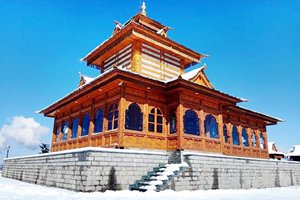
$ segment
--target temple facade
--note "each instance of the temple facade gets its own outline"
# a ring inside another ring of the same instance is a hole
[[[205,73],[206,65],[200,65],[193,70],[188,69],[200,63],[205,56],[182,45],[168,38],[167,33],[170,28],[147,17],[144,6],[141,12],[123,24],[115,21],[116,25],[113,31],[112,36],[98,46],[83,59],[89,66],[99,70],[99,75],[93,78],[81,75],[79,87],[64,97],[40,111],[44,116],[55,118],[51,147],[52,152],[89,146],[98,147],[173,150],[190,150],[202,152],[209,152],[227,155],[261,158],[269,158],[266,126],[277,124],[280,120],[263,114],[240,107],[237,104],[246,100],[223,93],[215,89],[208,79]]]

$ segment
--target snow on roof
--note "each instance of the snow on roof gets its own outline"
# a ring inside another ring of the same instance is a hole
[[[83,78],[84,82],[84,84],[87,84],[94,80],[95,78],[84,75],[80,73],[79,73],[81,78]]]
[[[288,153],[287,152],[286,156],[300,156],[300,145],[294,145],[292,149],[290,149]]]
[[[116,67],[119,71],[120,70],[133,74],[149,79],[161,82],[166,84],[173,81],[177,80],[180,76],[163,81],[164,80],[159,80],[146,76],[122,67],[123,66],[116,66],[115,68],[113,67],[99,75],[94,78],[86,76],[83,75],[87,82],[81,86],[75,89],[74,90],[58,100],[52,103],[46,107],[40,110],[35,112],[36,113],[42,113],[43,111],[51,106],[56,103],[62,100],[67,97],[91,84],[105,75],[109,73],[115,69]],[[185,80],[189,81],[188,79],[193,77],[202,70],[205,69],[205,66],[202,66],[202,67],[195,69],[187,73],[182,75],[181,77]],[[268,117],[269,117],[282,121],[281,119],[266,115],[267,114],[263,114],[264,115]],[[215,90],[223,94],[230,96],[232,96],[224,92],[217,90]],[[238,97],[234,97],[241,100],[241,101],[245,101],[247,100]],[[254,111],[250,110],[258,114],[262,114],[263,113],[261,113]],[[241,107],[240,108],[248,110],[248,109]]]
[[[284,122],[284,120],[273,116],[268,115],[264,113],[256,111],[251,109],[250,111],[251,111],[257,114],[267,116],[265,117],[269,117],[275,119],[280,122]],[[250,110],[241,106],[237,106],[237,107],[243,109],[248,110]]]
[[[274,144],[275,146],[275,142],[268,142],[268,150],[269,154],[284,154],[282,155],[286,154],[284,152],[276,151],[275,152],[272,148]]]
[[[189,80],[193,78],[198,75],[198,73],[206,68],[206,65],[201,66],[203,67],[197,68],[195,69],[182,75],[182,78],[186,80]]]

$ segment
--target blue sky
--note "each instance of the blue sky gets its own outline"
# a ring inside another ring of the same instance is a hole
[[[287,150],[294,144],[300,144],[298,133],[299,129],[300,75],[300,2],[289,0],[189,0],[185,1],[169,0],[160,1],[154,0],[147,0],[147,13],[149,17],[173,28],[169,33],[170,38],[196,51],[210,56],[201,62],[207,64],[206,74],[215,88],[235,96],[246,98],[249,102],[240,104],[241,106],[281,118],[286,121],[275,126],[268,127],[269,141],[275,141],[280,149]],[[15,116],[23,116],[27,118],[33,118],[42,126],[47,126],[50,130],[49,134],[41,134],[41,140],[50,143],[53,124],[53,120],[34,113],[60,98],[77,87],[79,79],[78,72],[93,76],[97,75],[97,70],[86,67],[86,63],[81,63],[80,59],[101,42],[111,35],[114,25],[113,20],[124,22],[137,13],[141,2],[137,0],[66,1],[56,0],[47,1],[19,0],[6,1],[0,0],[0,63],[1,71],[0,86],[1,96],[0,129],[11,124]],[[29,149],[12,138],[7,141],[11,146],[10,156],[22,155],[36,153],[40,149]],[[1,161],[5,154],[3,149],[0,155]]]

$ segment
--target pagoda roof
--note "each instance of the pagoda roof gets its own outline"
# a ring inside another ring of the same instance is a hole
[[[175,88],[182,87],[186,89],[194,92],[199,93],[216,98],[229,103],[226,109],[237,111],[252,116],[257,117],[265,121],[268,125],[272,125],[283,120],[277,118],[266,115],[261,113],[236,106],[235,104],[244,101],[244,99],[236,97],[230,95],[214,89],[201,85],[192,82],[188,80],[184,79],[180,76],[178,78],[166,81],[161,81],[157,80],[144,76],[132,71],[118,67],[114,67],[109,70],[101,74],[94,78],[88,79],[91,80],[83,84],[68,94],[48,106],[37,112],[46,115],[44,116],[54,117],[56,110],[57,110],[66,105],[75,101],[80,98],[112,81],[114,79],[120,78],[121,79],[131,80],[136,82],[137,80],[141,83],[145,83],[150,84],[155,88],[162,90],[169,91]]]
[[[172,54],[175,54],[184,60],[185,69],[195,64],[200,62],[200,59],[205,56],[188,48],[166,37],[159,34],[159,30],[165,29],[165,31],[169,30],[170,28],[161,24],[158,22],[139,13],[133,17],[123,25],[118,25],[120,28],[120,30],[95,48],[90,52],[83,58],[80,60],[86,61],[88,66],[90,65],[94,66],[101,67],[101,61],[104,61],[105,57],[109,51],[113,50],[117,51],[117,46],[122,46],[122,44],[131,42],[133,40],[137,39],[166,50],[167,51]]]

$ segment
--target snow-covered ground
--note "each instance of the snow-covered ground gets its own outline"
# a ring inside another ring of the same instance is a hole
[[[172,191],[154,192],[149,192],[141,193],[143,192],[120,191],[116,192],[110,191],[103,193],[96,192],[92,193],[81,193],[60,189],[47,187],[26,183],[11,179],[0,177],[0,200],[18,200],[22,199],[31,200],[85,200],[85,199],[92,200],[100,199],[107,200],[137,200],[141,199],[146,200],[155,200],[159,199],[170,200],[179,200],[183,199],[192,200],[260,200],[300,200],[300,187],[298,186],[281,188],[241,190],[219,190],[197,191],[188,191],[176,192]]]

